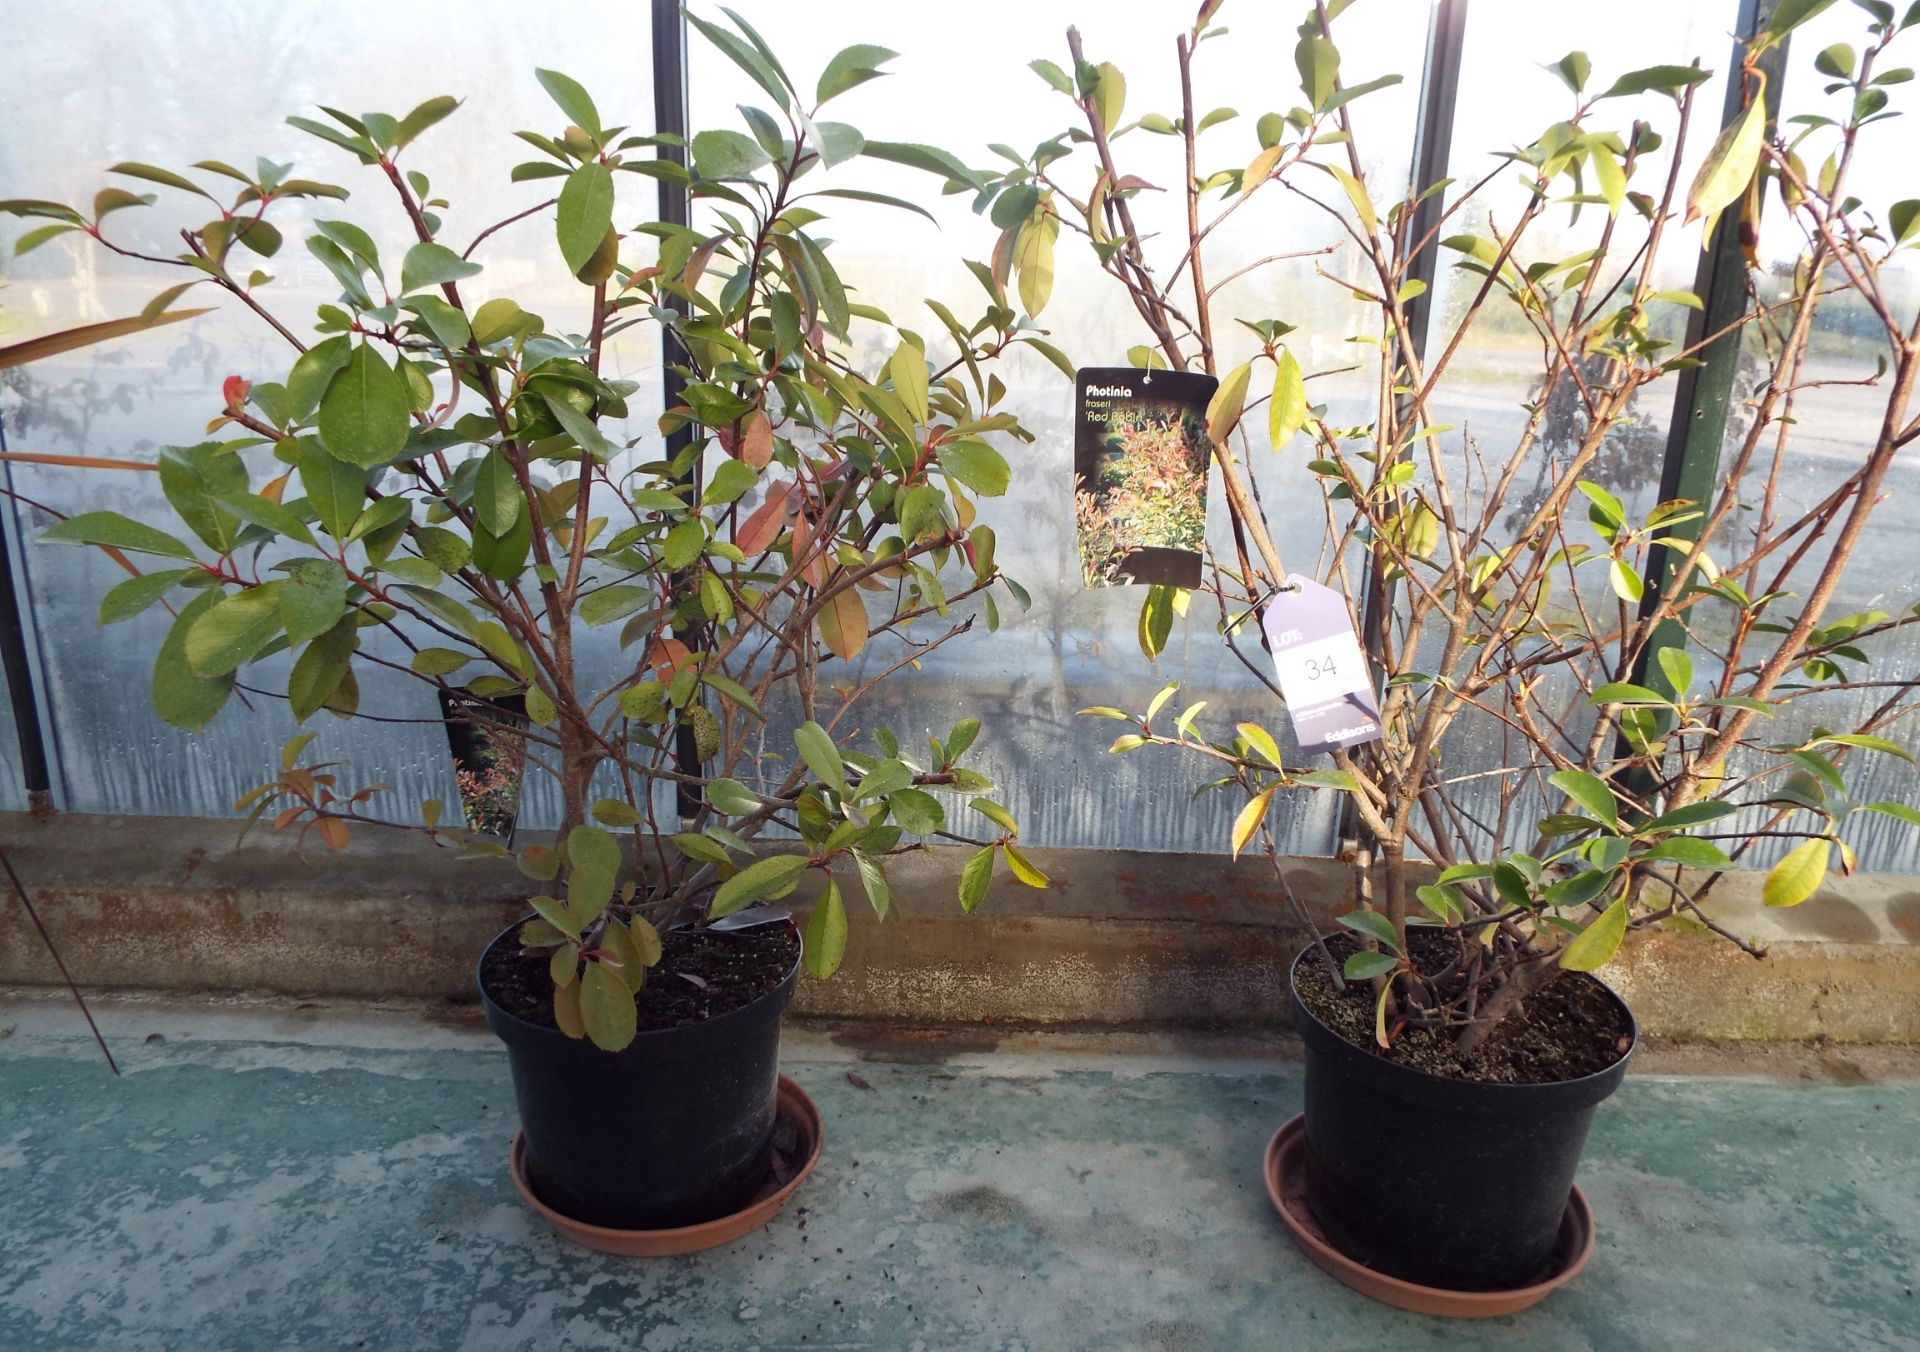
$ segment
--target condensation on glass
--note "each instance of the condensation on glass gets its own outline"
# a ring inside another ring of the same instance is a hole
[[[428,174],[435,194],[450,199],[444,236],[460,249],[483,229],[552,195],[552,181],[508,182],[510,165],[536,156],[514,130],[556,131],[564,120],[534,80],[536,66],[562,68],[593,92],[608,123],[650,127],[653,107],[647,10],[613,2],[571,5],[567,23],[544,9],[488,1],[433,11],[360,1],[322,6],[196,5],[190,21],[160,22],[137,0],[106,0],[81,8],[11,8],[7,81],[0,85],[0,181],[4,194],[89,203],[114,162],[133,159],[178,169],[203,158],[251,163],[255,153],[350,190],[351,199],[285,202],[274,210],[290,244],[262,267],[275,278],[258,296],[303,336],[338,287],[297,241],[312,219],[349,219],[373,234],[391,273],[413,236],[382,176],[284,122],[325,106],[401,114],[428,96],[454,94],[465,104],[406,151],[402,165]],[[76,811],[228,816],[238,795],[275,773],[278,746],[299,731],[279,694],[241,692],[204,733],[187,734],[159,722],[147,701],[151,659],[170,618],[160,609],[104,630],[95,626],[99,598],[123,573],[98,550],[27,545],[24,595],[45,669],[61,805]],[[153,460],[161,446],[201,441],[227,375],[283,379],[292,350],[252,315],[205,287],[214,314],[9,374],[0,401],[13,449]],[[350,763],[343,776],[393,785],[374,809],[413,822],[423,798],[454,799],[450,764],[432,689],[405,679],[365,681],[361,711],[380,721],[315,717],[313,754]],[[63,238],[8,266],[0,324],[32,333],[137,313],[150,297],[183,277]],[[462,286],[472,303],[508,292],[559,330],[584,328],[585,311],[541,217],[499,230],[476,255],[486,271]],[[107,508],[163,526],[171,519],[153,475],[13,466],[9,477],[29,537],[60,513]],[[608,373],[640,381],[625,435],[647,434],[638,458],[658,453],[659,347],[644,328],[608,348]],[[207,219],[165,189],[158,207],[109,217],[111,237],[142,253],[179,253],[178,229]],[[656,215],[653,180],[621,174],[619,220],[627,224]],[[624,661],[612,638],[592,633],[582,663],[605,683]],[[242,671],[244,685],[284,693],[287,656]],[[526,821],[556,820],[556,795],[532,775]],[[275,473],[265,449],[246,453],[256,484]],[[3,794],[17,793],[17,760],[8,737]],[[6,242],[22,228],[9,217]]]

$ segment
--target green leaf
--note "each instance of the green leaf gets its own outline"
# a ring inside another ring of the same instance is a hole
[[[597,827],[583,824],[575,827],[569,832],[566,843],[567,859],[573,868],[594,868],[616,877],[623,862],[619,845],[610,833]]]
[[[1696,837],[1681,835],[1662,840],[1641,857],[1642,861],[1670,861],[1689,867],[1722,870],[1732,867],[1732,861],[1719,846]]]
[[[295,458],[302,485],[309,503],[326,531],[338,540],[344,540],[365,506],[366,478],[364,472],[332,456],[316,439],[303,437],[296,443]]]
[[[1397,955],[1401,950],[1393,924],[1379,912],[1367,910],[1357,910],[1336,917],[1338,923],[1373,939]]]
[[[185,644],[188,633],[220,599],[217,592],[208,591],[180,611],[156,655],[151,685],[151,698],[154,709],[166,723],[192,732],[203,728],[227,701],[233,685],[232,676],[204,677],[194,671],[186,656]]]
[[[1370,951],[1361,951],[1348,955],[1343,964],[1343,973],[1348,980],[1366,981],[1378,976],[1382,976],[1398,968],[1401,960],[1394,954]]]
[[[1297,361],[1289,350],[1282,349],[1276,368],[1276,376],[1269,409],[1269,430],[1272,449],[1278,451],[1290,442],[1304,423],[1307,406],[1303,375]]]
[[[526,501],[512,463],[501,448],[493,447],[481,461],[473,481],[472,507],[476,518],[487,531],[496,537],[504,537],[518,524],[526,509]]]
[[[276,587],[280,614],[290,645],[297,645],[317,637],[333,627],[345,612],[349,582],[341,565],[331,559],[305,558],[296,560],[285,566],[286,579]]]
[[[1809,838],[1797,846],[1774,865],[1767,875],[1763,887],[1763,900],[1768,907],[1794,907],[1812,897],[1824,882],[1828,870],[1831,847],[1830,841],[1824,838]]]
[[[130,578],[110,589],[101,602],[98,623],[103,626],[125,620],[142,613],[160,599],[169,590],[195,570],[175,569],[145,574]]]
[[[1920,810],[1899,802],[1883,801],[1858,806],[1855,811],[1869,811],[1892,817],[1912,826],[1920,827]]]
[[[293,418],[304,421],[310,418],[336,373],[347,365],[354,352],[348,336],[341,335],[316,343],[294,361],[287,381],[288,403]]]
[[[885,48],[868,44],[857,44],[844,48],[833,57],[822,73],[817,84],[816,101],[821,104],[859,85],[884,74],[879,67],[899,54]]]
[[[48,528],[37,538],[44,543],[68,543],[103,546],[129,551],[194,561],[196,557],[192,549],[171,535],[111,511],[94,511],[75,515]]]
[[[1208,404],[1205,421],[1209,437],[1217,445],[1224,445],[1241,415],[1251,375],[1251,361],[1235,368],[1222,380]]]
[[[1058,92],[1071,95],[1073,91],[1073,85],[1065,73],[1056,63],[1043,59],[1038,59],[1028,63],[1031,69]]]
[[[1638,833],[1647,834],[1680,829],[1709,823],[1733,814],[1739,810],[1734,804],[1718,801],[1704,801],[1686,805],[1659,816],[1640,828]]]
[[[691,145],[696,172],[703,178],[714,179],[746,177],[771,162],[771,156],[757,141],[741,133],[728,130],[707,130],[694,135]]]
[[[1673,647],[1662,647],[1656,650],[1657,661],[1676,698],[1683,698],[1693,684],[1694,670],[1692,659],[1684,650]]]
[[[171,507],[208,547],[224,554],[236,545],[242,529],[242,523],[224,500],[248,493],[248,476],[241,458],[230,448],[210,442],[192,446],[164,448],[159,459],[160,483]]]
[[[965,438],[942,443],[938,452],[940,467],[956,480],[982,497],[999,497],[1006,493],[1010,484],[1011,472],[1007,461],[995,448],[983,441]]]
[[[1280,751],[1274,738],[1263,728],[1251,722],[1244,722],[1237,725],[1237,729],[1241,735],[1256,752],[1276,769],[1283,769]]]
[[[277,595],[279,583],[250,588],[221,598],[198,619],[185,635],[184,653],[195,674],[210,678],[226,676],[255,656],[281,632],[282,624]]]
[[[997,845],[989,845],[972,854],[962,869],[959,881],[958,897],[964,912],[971,913],[985,897],[991,880]]]
[[[1566,770],[1550,775],[1549,782],[1599,820],[1616,829],[1619,825],[1617,802],[1603,780],[1587,772],[1579,770]]]
[[[319,405],[317,430],[328,451],[342,461],[365,468],[381,467],[392,461],[405,447],[409,423],[409,395],[402,376],[384,361],[369,343],[362,343],[328,385]]]
[[[601,588],[582,597],[579,603],[577,612],[584,623],[591,627],[607,624],[638,611],[652,599],[653,593],[649,587],[639,584],[618,584]]]
[[[1568,942],[1560,952],[1559,965],[1567,970],[1589,972],[1596,970],[1612,958],[1624,940],[1628,918],[1626,902],[1623,896],[1612,903],[1578,935]]]
[[[411,246],[404,258],[402,268],[402,287],[405,292],[422,287],[458,281],[475,275],[482,271],[481,265],[464,260],[452,250],[437,243],[423,241]]]
[[[896,391],[918,423],[924,424],[928,417],[928,374],[925,355],[920,348],[904,340],[895,350],[889,361],[887,371]]]
[[[412,670],[424,675],[436,677],[450,674],[475,660],[472,653],[438,647],[429,647],[413,652],[409,664]]]
[[[339,688],[349,671],[352,656],[358,646],[358,624],[353,618],[346,618],[313,640],[295,663],[289,675],[288,692],[290,706],[296,719],[303,721],[320,710]]]
[[[578,273],[594,256],[611,225],[614,202],[614,185],[611,170],[596,162],[589,162],[571,172],[558,197],[556,211],[556,234],[563,259],[570,273]]]
[[[1336,165],[1326,164],[1321,167],[1339,182],[1356,212],[1364,236],[1371,237],[1379,230],[1377,211],[1367,190],[1362,182],[1344,169]]]
[[[843,796],[847,789],[843,762],[831,735],[816,722],[809,720],[801,725],[794,733],[794,740],[806,764],[817,778]]]
[[[809,864],[809,856],[797,854],[781,854],[759,859],[722,883],[715,892],[708,914],[710,919],[718,919],[742,909],[790,884]]]
[[[570,438],[597,461],[604,463],[614,455],[615,449],[589,417],[561,398],[546,394],[543,401]]]
[[[587,1035],[595,1045],[606,1051],[620,1051],[629,1046],[635,1037],[637,1024],[637,1009],[633,992],[619,974],[605,963],[594,961],[586,964],[580,980],[580,1013]]]
[[[1831,6],[1835,0],[1780,0],[1773,10],[1768,24],[1767,33],[1770,38],[1780,38]]]
[[[985,188],[986,184],[982,177],[947,152],[934,147],[911,143],[880,142],[869,140],[860,152],[867,158],[878,159],[922,170],[946,179],[963,183],[977,191]]]
[[[853,849],[852,853],[861,882],[871,906],[877,917],[884,920],[891,907],[891,896],[889,883],[880,864],[859,849]]]
[[[1156,659],[1164,649],[1171,632],[1174,610],[1175,587],[1163,584],[1152,584],[1143,603],[1137,627],[1137,638],[1143,654],[1151,660]]]
[[[597,109],[592,99],[578,82],[558,71],[536,68],[536,79],[572,124],[577,126],[593,140],[601,140],[603,131]]]
[[[807,973],[816,980],[826,980],[836,972],[844,957],[848,925],[843,902],[836,884],[829,876],[811,915],[805,932],[804,959]]]
[[[1301,39],[1295,49],[1295,63],[1309,108],[1316,111],[1322,109],[1334,92],[1337,80],[1340,58],[1337,48],[1327,37],[1310,35]]]
[[[1716,218],[1727,207],[1739,199],[1758,168],[1767,118],[1764,99],[1756,94],[1742,114],[1721,132],[1698,171],[1688,194],[1688,220],[1697,215],[1703,218],[1703,248],[1710,238]]]
[[[1831,744],[1873,751],[1893,756],[1909,763],[1914,763],[1915,757],[1905,748],[1886,738],[1868,734],[1856,734],[1836,733],[1816,738],[1810,745],[1816,746]]]
[[[1101,63],[1097,68],[1092,95],[1092,105],[1102,128],[1110,134],[1117,130],[1124,111],[1127,87],[1124,75],[1113,63]]]
[[[1896,244],[1905,244],[1920,228],[1920,199],[1904,199],[1894,203],[1889,209],[1888,220]]]
[[[445,118],[460,106],[460,100],[450,95],[441,95],[426,99],[400,119],[394,139],[394,147],[396,151],[403,148],[432,126]]]
[[[945,828],[944,810],[938,800],[921,790],[909,788],[899,790],[890,795],[888,799],[894,821],[907,833],[919,836],[931,835]]]
[[[1558,75],[1571,91],[1577,94],[1583,91],[1591,70],[1591,62],[1586,53],[1581,51],[1571,51],[1550,68]]]
[[[1656,90],[1674,95],[1684,88],[1704,83],[1712,77],[1712,71],[1691,66],[1659,65],[1630,72],[1621,76],[1600,98],[1622,97]]]

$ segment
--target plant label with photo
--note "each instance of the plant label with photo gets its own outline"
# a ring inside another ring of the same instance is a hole
[[[525,766],[525,696],[517,691],[482,695],[463,688],[442,688],[439,695],[466,828],[510,845],[514,837]]]
[[[1214,377],[1194,373],[1126,367],[1082,369],[1076,377],[1075,464],[1075,517],[1084,584],[1089,587],[1158,583],[1189,589],[1200,586],[1207,514],[1206,493],[1211,453],[1205,414],[1218,383]]]
[[[1382,734],[1377,697],[1370,668],[1355,633],[1345,596],[1308,578],[1294,573],[1262,609],[1262,623],[1297,740],[1305,753],[1327,752],[1379,739]]]

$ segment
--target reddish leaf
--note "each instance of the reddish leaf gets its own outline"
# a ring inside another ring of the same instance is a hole
[[[819,611],[817,621],[823,642],[828,649],[844,660],[850,660],[860,652],[869,636],[868,617],[858,591],[852,588],[844,588],[832,596]]]
[[[764,468],[772,458],[773,438],[771,424],[762,411],[755,410],[747,420],[741,444],[740,458],[755,469]]]
[[[692,659],[687,646],[678,639],[669,637],[662,639],[655,639],[648,648],[646,659],[657,679],[666,680]]]
[[[750,556],[765,552],[778,538],[787,525],[792,484],[786,483],[771,489],[763,505],[750,514],[736,531],[735,544]]]

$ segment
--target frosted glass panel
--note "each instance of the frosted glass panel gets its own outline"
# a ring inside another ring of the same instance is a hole
[[[1083,589],[1075,555],[1071,485],[1073,394],[1069,381],[1045,360],[1024,353],[999,369],[1012,408],[1038,440],[999,442],[1016,471],[1009,496],[984,503],[982,517],[999,533],[999,562],[1034,595],[1030,613],[1002,604],[1002,630],[960,638],[896,684],[901,732],[942,735],[960,714],[980,716],[987,728],[970,762],[994,778],[1034,844],[1223,851],[1238,800],[1222,794],[1188,804],[1195,785],[1213,776],[1198,762],[1155,751],[1106,757],[1118,724],[1073,716],[1090,703],[1140,708],[1163,683],[1177,678],[1217,734],[1248,718],[1285,732],[1280,705],[1229,653],[1216,633],[1218,609],[1199,595],[1156,665],[1145,662],[1135,635],[1143,588]],[[1026,67],[1036,57],[1070,68],[1065,30],[1077,22],[1089,61],[1115,63],[1127,76],[1126,120],[1181,112],[1174,39],[1191,21],[1191,6],[1090,6],[1075,0],[1021,4],[1017,18],[959,22],[948,9],[875,3],[836,3],[830,25],[812,7],[747,0],[733,6],[767,37],[801,87],[845,44],[875,43],[901,53],[890,74],[835,100],[832,114],[876,140],[932,143],[975,167],[1006,167],[993,142],[1021,150],[1080,123],[1078,110]],[[940,224],[874,206],[817,200],[809,204],[831,214],[839,265],[866,300],[945,351],[942,326],[922,302],[933,297],[969,320],[985,296],[962,260],[989,258],[998,231],[961,196],[929,202]],[[1339,252],[1291,259],[1227,283],[1215,303],[1219,369],[1228,370],[1258,350],[1258,340],[1230,318],[1281,319],[1298,327],[1290,339],[1309,370],[1351,368],[1312,383],[1334,422],[1365,420],[1378,383],[1376,368],[1344,339],[1358,327],[1362,307],[1315,268],[1340,276],[1357,263]],[[1241,3],[1222,14],[1232,36],[1203,44],[1194,65],[1197,117],[1216,107],[1240,110],[1200,139],[1201,172],[1242,167],[1257,153],[1256,118],[1299,102],[1291,61],[1297,7]],[[1335,27],[1349,83],[1396,71],[1406,82],[1352,104],[1365,169],[1378,194],[1398,199],[1409,177],[1428,5],[1377,0],[1370,7],[1398,22],[1349,21]],[[1063,232],[1056,250],[1056,282],[1042,322],[1076,366],[1126,366],[1128,348],[1151,338],[1117,283],[1102,275],[1087,244]],[[1337,238],[1329,217],[1272,188],[1231,217],[1208,244],[1209,285],[1268,255],[1317,251]],[[1185,231],[1180,140],[1136,131],[1116,143],[1119,168],[1169,190],[1135,197],[1136,218],[1163,277],[1178,263]],[[1259,443],[1250,464],[1288,567],[1314,568],[1323,528],[1318,490],[1299,453],[1276,457]],[[766,102],[741,73],[696,38],[691,58],[694,125],[725,125],[736,102]],[[1331,847],[1338,805],[1329,794],[1297,794],[1275,802],[1273,818],[1283,851],[1318,854]],[[927,201],[937,178],[864,158],[832,170],[833,181]],[[855,323],[855,341],[871,368],[897,341],[885,325]],[[1085,149],[1055,166],[1064,189],[1085,195],[1093,162]],[[1209,543],[1232,549],[1218,476],[1210,489]],[[1252,636],[1240,645],[1256,663],[1269,661]]]
[[[285,202],[273,211],[291,243],[261,267],[274,276],[257,294],[300,335],[339,287],[297,241],[297,227],[314,218],[350,220],[368,230],[393,268],[413,234],[383,176],[284,122],[319,105],[402,114],[427,96],[453,93],[466,103],[407,150],[404,164],[429,174],[457,249],[493,223],[551,197],[551,182],[509,183],[507,169],[535,154],[511,134],[520,128],[557,132],[564,120],[534,80],[534,67],[558,67],[592,90],[608,123],[652,126],[646,10],[625,3],[581,3],[559,10],[491,2],[411,8],[360,0],[323,5],[170,4],[107,0],[83,6],[0,5],[9,44],[0,91],[0,193],[86,204],[121,159],[179,168],[209,157],[251,166],[255,153],[351,191],[350,201]],[[25,593],[41,636],[67,809],[227,816],[238,793],[270,776],[276,747],[296,730],[282,697],[244,692],[204,733],[189,735],[164,725],[148,708],[149,661],[170,618],[160,609],[103,631],[94,624],[100,595],[125,573],[98,551],[28,545]],[[196,442],[220,408],[223,377],[283,378],[292,350],[259,320],[209,287],[197,292],[216,314],[14,372],[0,396],[12,449],[154,460],[160,446]],[[378,808],[407,821],[422,797],[452,798],[451,770],[431,690],[406,680],[365,682],[362,712],[384,721],[313,720],[325,758],[360,761],[359,777],[395,786]],[[152,295],[184,277],[61,239],[5,266],[0,334],[26,334],[136,313]],[[487,269],[462,287],[471,304],[505,291],[565,329],[582,292],[561,269],[545,216],[494,233],[475,256]],[[13,485],[27,500],[64,513],[103,508],[162,524],[169,516],[154,475],[14,466]],[[165,189],[159,207],[110,216],[109,236],[129,249],[169,256],[181,250],[177,230],[205,222],[209,205]],[[642,382],[627,433],[654,432],[660,407],[657,342],[638,329],[608,347],[605,371]],[[616,220],[626,224],[655,215],[653,182],[623,174]],[[245,685],[284,692],[287,657],[242,672]],[[537,787],[524,820],[553,820],[554,797]],[[587,659],[612,670],[612,640],[587,645]],[[247,453],[256,485],[272,472],[264,450]],[[54,518],[30,505],[21,513],[36,530]],[[8,247],[25,227],[7,216],[0,237]],[[581,38],[619,31],[619,43]]]
[[[1687,64],[1697,57],[1715,76],[1698,88],[1679,181],[1683,189],[1711,144],[1725,98],[1725,72],[1737,15],[1733,0],[1678,6],[1656,0],[1634,0],[1607,10],[1544,6],[1524,0],[1475,0],[1469,11],[1449,171],[1459,191],[1491,176],[1491,181],[1448,221],[1442,235],[1509,233],[1528,206],[1527,189],[1497,155],[1529,143],[1572,110],[1573,96],[1550,66],[1572,50],[1585,50],[1593,63],[1589,90],[1604,89],[1626,71],[1656,64]],[[1529,458],[1504,488],[1498,478],[1528,430],[1548,356],[1544,341],[1514,305],[1495,293],[1478,315],[1440,381],[1431,420],[1446,427],[1447,469],[1456,498],[1476,515],[1497,495],[1490,545],[1509,540],[1546,498],[1588,431],[1585,413],[1564,377],[1544,402]],[[1524,741],[1503,721],[1469,709],[1443,738],[1444,775],[1455,778],[1459,806],[1484,852],[1529,843],[1542,811],[1540,785],[1501,773],[1505,766],[1534,759]],[[1635,519],[1656,504],[1677,382],[1671,378],[1637,393],[1587,475],[1615,493]],[[1528,228],[1514,254],[1520,265],[1565,259],[1597,247],[1608,218],[1604,205],[1588,205],[1575,221],[1557,202]],[[1666,142],[1638,165],[1629,187],[1658,196],[1671,166],[1675,117],[1671,101],[1651,98],[1635,103],[1600,103],[1585,125],[1625,130],[1633,117],[1647,117]],[[1547,672],[1533,697],[1541,716],[1564,731],[1563,752],[1580,761],[1596,715],[1565,668]],[[1484,279],[1456,265],[1461,254],[1442,249],[1427,351],[1437,357],[1453,339]],[[1646,224],[1630,209],[1622,212],[1592,295],[1603,296],[1627,268],[1637,271]],[[1696,230],[1669,234],[1658,259],[1655,289],[1692,290],[1699,254]],[[1579,599],[1593,613],[1611,615],[1617,605],[1603,571],[1591,567],[1574,575]],[[1670,304],[1661,318],[1674,339],[1683,335],[1686,311]],[[1437,663],[1444,636],[1430,625],[1421,650]],[[1564,573],[1554,578],[1555,590],[1570,593]],[[1571,594],[1558,602],[1575,618]],[[1572,538],[1594,543],[1580,526]]]
[[[1884,329],[1863,300],[1839,294],[1821,304],[1793,398],[1792,425],[1783,441],[1776,428],[1765,432],[1742,485],[1743,510],[1729,529],[1738,534],[1770,500],[1777,522],[1792,522],[1822,502],[1859,467],[1875,444],[1887,402],[1887,381],[1869,385],[1889,348]],[[1859,642],[1869,662],[1840,657],[1849,689],[1810,692],[1791,699],[1777,719],[1761,721],[1749,735],[1758,743],[1797,743],[1817,727],[1850,732],[1880,713],[1873,731],[1910,747],[1920,741],[1920,725],[1909,696],[1875,681],[1908,680],[1920,664],[1920,626],[1908,625]],[[1865,614],[1871,627],[1911,614],[1920,597],[1915,541],[1920,538],[1920,462],[1911,448],[1896,456],[1856,553],[1826,612],[1824,623]],[[1838,6],[1795,32],[1783,94],[1782,121],[1803,114],[1843,115],[1844,99],[1821,92],[1832,80],[1814,69],[1815,55],[1834,42],[1859,42],[1862,15]],[[1848,175],[1847,188],[1883,221],[1892,202],[1912,195],[1913,136],[1903,121],[1867,127]],[[1841,833],[1866,871],[1911,873],[1920,868],[1920,832],[1879,813],[1859,813],[1848,819]],[[1892,756],[1854,751],[1845,760],[1850,796],[1857,802],[1889,801],[1920,805],[1920,773]],[[1800,229],[1780,208],[1777,197],[1766,202],[1756,283],[1763,300],[1786,294],[1781,275],[1807,247]],[[1730,469],[1753,421],[1742,405],[1765,368],[1758,333],[1747,335],[1722,464]],[[1879,273],[1879,283],[1895,316],[1910,319],[1920,308],[1920,270],[1907,253],[1898,255]],[[1775,588],[1803,596],[1818,577],[1826,549],[1817,544],[1799,565],[1783,573],[1777,558],[1746,581],[1752,595]],[[1768,863],[1796,842],[1761,839],[1742,862]],[[1749,754],[1734,757],[1733,769],[1756,770],[1778,758]],[[1831,138],[1810,142],[1806,155],[1816,163],[1827,153]],[[1737,821],[1757,828],[1767,814],[1757,811]],[[1723,631],[1729,610],[1718,606],[1712,618]],[[1893,107],[1912,107],[1896,85]],[[1770,651],[1758,646],[1747,653],[1748,664]],[[1784,618],[1796,616],[1798,603],[1787,602]]]

